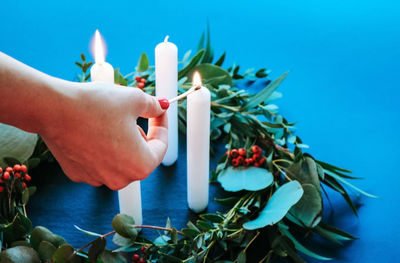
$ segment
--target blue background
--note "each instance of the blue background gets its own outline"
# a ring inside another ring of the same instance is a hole
[[[298,133],[305,143],[312,147],[308,150],[317,158],[353,170],[356,175],[365,178],[355,183],[367,191],[379,196],[378,199],[360,198],[359,218],[354,217],[339,198],[334,196],[333,201],[337,207],[334,222],[360,239],[346,245],[344,250],[335,255],[338,262],[395,262],[400,234],[398,219],[400,176],[398,172],[399,124],[400,119],[397,99],[399,95],[400,27],[400,5],[398,1],[353,1],[347,0],[327,1],[250,1],[246,3],[237,1],[107,1],[2,1],[0,5],[0,51],[10,55],[37,69],[58,77],[73,80],[79,70],[72,63],[78,59],[81,52],[88,54],[88,44],[93,33],[98,28],[108,44],[107,60],[125,74],[133,70],[141,52],[146,52],[154,62],[154,47],[169,33],[171,41],[178,45],[181,58],[188,49],[196,49],[199,37],[206,27],[207,19],[210,23],[212,42],[217,55],[227,50],[226,66],[234,62],[240,63],[242,69],[251,67],[271,69],[273,79],[289,69],[290,74],[281,87],[284,97],[276,102],[289,121],[297,121]]]

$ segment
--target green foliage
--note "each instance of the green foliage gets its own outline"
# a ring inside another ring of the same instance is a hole
[[[213,182],[218,182],[226,192],[223,198],[216,198],[215,201],[227,206],[227,211],[203,214],[179,231],[168,218],[166,227],[148,226],[136,226],[132,217],[122,214],[116,215],[111,224],[114,230],[104,235],[74,227],[95,239],[77,251],[61,237],[42,227],[37,227],[31,232],[32,224],[22,211],[35,189],[19,189],[11,205],[5,195],[0,194],[1,207],[0,240],[7,249],[0,253],[1,262],[69,262],[128,262],[121,252],[133,252],[141,254],[149,262],[200,262],[207,263],[250,262],[251,255],[247,252],[249,247],[262,238],[265,257],[256,261],[274,262],[284,258],[292,262],[304,262],[298,252],[320,260],[329,260],[300,243],[297,235],[313,233],[338,244],[356,239],[355,237],[322,221],[322,190],[327,186],[340,194],[356,215],[356,209],[346,189],[350,189],[370,197],[374,197],[348,182],[355,178],[350,171],[315,159],[304,151],[307,147],[295,133],[295,123],[289,121],[279,114],[277,105],[270,103],[283,95],[276,90],[286,77],[287,72],[274,80],[265,79],[271,74],[266,68],[243,70],[238,64],[224,69],[225,52],[214,62],[214,54],[210,39],[210,31],[209,26],[198,43],[198,52],[191,57],[188,51],[180,63],[182,67],[178,73],[178,88],[181,93],[190,88],[193,73],[199,70],[204,85],[211,91],[211,145],[225,145],[226,149],[244,148],[249,152],[250,147],[255,144],[261,147],[266,163],[259,167],[233,168],[227,155],[221,157],[213,174]],[[146,78],[145,93],[154,94],[155,68],[150,65],[147,55],[142,53],[134,71],[123,77],[118,68],[114,71],[115,83],[134,88],[136,75]],[[35,167],[42,161],[52,161],[53,157],[40,137],[37,141],[30,159],[25,162],[29,168]],[[237,87],[237,82],[243,81],[251,87],[256,79],[264,79],[265,88],[254,94]],[[89,68],[92,64],[81,54],[81,61],[75,64],[83,71],[78,77],[79,81],[87,81],[90,77]],[[137,232],[136,227],[149,228],[159,231],[160,235],[153,242]],[[186,102],[179,102],[179,123],[181,132],[185,132],[186,120]],[[119,247],[113,251],[107,250],[105,237],[112,235],[112,242]],[[5,155],[7,163],[19,163],[14,155]],[[210,152],[217,152],[215,147]]]
[[[252,167],[243,167],[235,168],[230,166],[221,172],[218,177],[218,181],[224,189],[224,190],[228,191],[235,192],[243,190],[252,191],[258,191],[263,189],[271,185],[274,180],[272,174],[267,170],[262,168]]]

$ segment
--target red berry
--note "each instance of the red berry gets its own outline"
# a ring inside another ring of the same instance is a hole
[[[239,156],[238,150],[236,149],[232,149],[230,152],[230,156],[233,158],[235,158]]]
[[[145,83],[146,81],[146,79],[145,78],[141,78],[140,81],[141,83]]]
[[[141,82],[139,83],[138,84],[138,88],[143,89],[145,85],[145,84]]]
[[[260,163],[259,162],[255,162],[254,165],[255,167],[259,167],[260,165]]]
[[[237,159],[233,159],[231,162],[234,167],[238,166],[239,165],[239,161]]]
[[[239,155],[244,156],[246,156],[246,150],[243,148],[239,148],[238,151]]]
[[[261,166],[265,164],[266,162],[266,158],[264,157],[262,158],[258,161],[260,165]]]
[[[245,161],[244,160],[243,156],[240,156],[236,158],[239,164],[241,164]]]
[[[31,177],[27,174],[26,173],[24,177],[25,181],[29,182],[31,179]]]
[[[244,165],[246,166],[250,166],[253,162],[253,159],[251,158],[246,158],[244,161]]]
[[[0,167],[0,173],[4,172],[3,171],[2,167]]]
[[[7,172],[11,173],[13,170],[11,167],[7,167],[6,169],[6,173]]]
[[[0,192],[3,192],[4,191],[4,187],[2,186],[0,186]]]
[[[251,147],[251,151],[254,153],[261,153],[262,151],[260,147],[256,145],[254,145]]]
[[[141,78],[140,76],[136,76],[135,79],[137,82],[140,82]]]
[[[16,164],[15,164],[13,168],[13,171],[19,171],[21,167],[20,165]]]
[[[21,174],[19,173],[14,173],[14,176],[19,179],[20,177],[21,179]]]
[[[4,172],[3,177],[4,180],[9,180],[10,176],[9,172],[5,171],[7,172]]]
[[[132,258],[132,260],[137,261],[141,258],[140,257],[138,254],[134,254]]]
[[[24,190],[27,186],[25,182],[24,182],[22,184]]]
[[[261,157],[261,153],[256,153],[254,154],[253,154],[252,158],[254,162],[258,161]]]
[[[146,251],[146,247],[144,246],[142,246],[141,249],[142,252],[145,252]]]
[[[21,165],[20,171],[25,173],[26,171],[27,173],[27,169],[28,170],[26,165]]]
[[[139,263],[145,263],[145,261],[142,257],[139,261]]]

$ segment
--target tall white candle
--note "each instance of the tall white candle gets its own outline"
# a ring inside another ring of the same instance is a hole
[[[211,96],[209,90],[202,86],[200,89],[188,95],[187,100],[187,195],[189,208],[193,211],[197,213],[205,210],[208,204],[209,188],[209,162],[210,126],[210,106]],[[201,86],[201,82],[200,75],[196,72],[193,77],[193,86]]]
[[[177,67],[178,59],[178,50],[175,44],[168,42],[168,35],[164,41],[156,46],[155,51],[155,65],[156,87],[156,96],[168,99],[171,99],[177,96],[178,90],[178,65]],[[168,117],[168,149],[161,164],[168,166],[174,164],[178,157],[178,106],[176,102],[175,104],[170,105],[167,113]]]
[[[136,224],[142,224],[142,213],[141,196],[141,192],[140,181],[135,181],[130,184],[122,190],[118,191],[119,201],[120,213],[128,214],[134,218]],[[94,43],[95,63],[91,69],[91,77],[92,81],[99,81],[114,84],[114,69],[109,63],[105,62],[105,54],[103,45],[102,40],[100,34],[98,30],[96,30]]]

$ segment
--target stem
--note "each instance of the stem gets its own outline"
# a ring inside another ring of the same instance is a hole
[[[172,232],[172,229],[168,228],[155,226],[147,225],[132,225],[133,228],[143,228],[159,230],[167,231]],[[76,254],[80,252],[94,243],[96,239],[81,247],[73,253]],[[112,235],[116,233],[115,229],[114,231],[112,231],[100,236],[102,238]],[[183,236],[184,236],[184,233],[180,231],[177,231],[177,233]]]
[[[224,108],[235,112],[239,112],[239,109],[236,108],[232,106],[228,106],[226,105],[220,104],[213,102],[211,102],[211,106]]]
[[[260,233],[261,232],[257,231],[256,235],[253,237],[244,249],[244,252],[246,252],[249,247],[256,239],[259,235]]]

